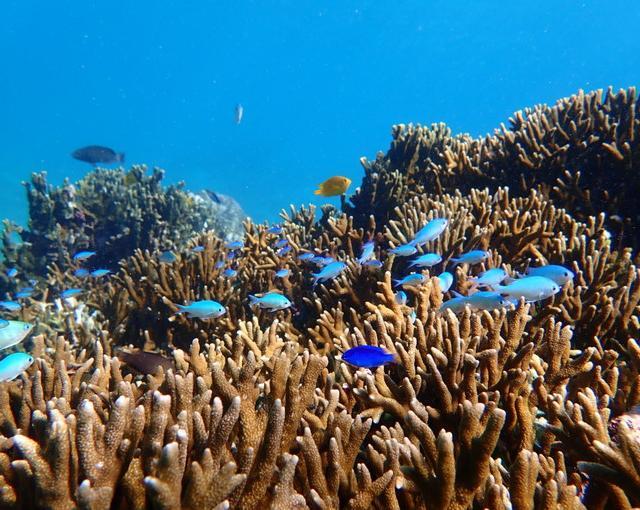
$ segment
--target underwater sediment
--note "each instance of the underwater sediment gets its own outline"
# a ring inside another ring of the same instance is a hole
[[[452,137],[445,127],[396,127],[390,152],[365,165],[364,183],[342,212],[326,208],[320,218],[313,207],[282,212],[282,232],[246,221],[243,244],[232,245],[209,231],[192,238],[173,261],[163,263],[151,249],[138,249],[120,262],[120,270],[108,279],[81,280],[67,263],[49,266],[46,289],[84,286],[84,296],[63,301],[47,291],[28,299],[14,317],[37,324],[27,348],[36,361],[17,381],[0,383],[0,508],[324,508],[453,509],[478,508],[629,508],[640,505],[640,358],[639,332],[640,274],[628,225],[636,222],[632,190],[620,192],[620,172],[634,180],[640,130],[634,89],[617,93],[582,94],[525,112],[491,141]],[[465,295],[473,285],[472,277],[485,269],[502,267],[512,275],[534,265],[557,264],[569,268],[576,276],[547,300],[488,310],[440,311],[450,294],[441,290],[437,272],[427,273],[421,286],[405,286],[406,300],[399,300],[391,277],[407,274],[407,260],[388,251],[408,243],[433,218],[448,218],[446,231],[418,248],[418,253],[437,252],[455,276],[455,289]],[[358,345],[378,346],[395,355],[397,362],[369,370],[344,364],[340,354]],[[224,304],[225,314],[212,320],[179,315],[177,305],[211,299]],[[302,254],[345,262],[346,266],[336,277],[312,286],[312,266]],[[248,306],[248,296],[279,290],[297,307],[273,312]],[[484,263],[452,265],[450,259],[475,249],[489,252]],[[357,261],[364,244],[374,240],[376,266]],[[604,199],[616,195],[615,209]]]

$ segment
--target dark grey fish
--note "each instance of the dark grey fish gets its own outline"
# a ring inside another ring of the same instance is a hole
[[[116,353],[119,359],[142,374],[154,374],[160,365],[165,372],[170,369],[174,368],[173,360],[158,353],[142,351],[128,352],[123,350]]]
[[[102,163],[124,163],[125,153],[116,153],[113,149],[106,147],[94,145],[90,145],[76,150],[71,154],[73,158],[93,164]]]

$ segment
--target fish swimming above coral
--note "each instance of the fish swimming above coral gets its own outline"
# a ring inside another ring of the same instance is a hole
[[[478,276],[469,278],[474,286],[485,286],[492,287],[501,284],[508,276],[507,271],[502,268],[494,268],[486,271],[482,273]]]
[[[361,368],[376,368],[396,361],[394,354],[388,352],[384,349],[380,347],[368,345],[360,345],[349,349],[342,354],[342,360],[351,365]]]
[[[0,301],[0,308],[9,311],[16,312],[14,311],[19,311],[22,307],[23,306],[19,303],[14,301]]]
[[[418,257],[410,262],[409,267],[415,267],[413,266],[422,267],[431,267],[441,262],[443,258],[439,254],[435,253],[427,253]]]
[[[174,367],[173,360],[156,352],[136,351],[131,352],[122,350],[117,352],[117,357],[125,363],[137,371],[143,374],[154,374],[160,366],[165,372]]]
[[[340,261],[336,261],[330,263],[322,268],[320,272],[312,274],[314,278],[313,283],[313,287],[320,283],[330,280],[338,276],[341,272],[345,270],[347,266],[344,262]]]
[[[125,159],[125,153],[118,153],[112,149],[107,147],[95,145],[85,146],[72,152],[71,156],[75,159],[95,165],[99,163],[111,164],[112,163],[123,163]]]
[[[272,311],[282,310],[288,308],[293,307],[293,303],[285,296],[276,292],[270,292],[261,296],[249,295],[250,305],[255,306]]]
[[[96,252],[92,251],[81,251],[74,254],[73,259],[75,262],[79,262],[84,261],[96,255]]]
[[[526,272],[526,276],[537,276],[549,278],[559,285],[562,286],[572,280],[575,276],[573,272],[567,268],[559,265],[544,265],[546,266],[533,267],[529,267]]]
[[[158,259],[161,263],[170,264],[176,261],[177,260],[177,256],[171,251],[164,251],[159,255]]]
[[[478,264],[482,262],[490,257],[490,253],[488,251],[480,250],[473,250],[463,254],[456,258],[450,258],[454,265],[461,264]]]
[[[362,250],[360,255],[358,261],[361,265],[370,260],[374,255],[375,244],[373,241],[369,241],[362,246]]]
[[[514,281],[505,286],[501,285],[495,285],[494,290],[499,292],[504,296],[518,299],[523,298],[528,302],[534,302],[543,300],[554,295],[560,291],[560,286],[552,280],[548,278],[540,276],[528,276]]]
[[[203,319],[218,318],[226,313],[225,307],[217,301],[209,300],[203,300],[199,301],[195,301],[188,305],[175,305],[180,309],[176,314],[186,313],[188,318],[198,318]]]
[[[318,185],[318,189],[314,191],[314,195],[320,195],[326,197],[337,196],[345,194],[351,183],[349,178],[342,176],[333,176]]]
[[[416,287],[421,285],[427,281],[427,277],[420,273],[413,273],[406,276],[401,279],[394,280],[395,287]]]
[[[414,245],[410,244],[403,244],[392,249],[388,252],[400,257],[405,257],[410,256],[416,253],[418,249]]]
[[[444,232],[448,225],[448,219],[442,218],[437,218],[430,221],[421,229],[417,232],[409,244],[416,246],[420,246],[436,239]]]
[[[437,277],[439,281],[440,288],[442,292],[447,292],[451,287],[453,283],[454,279],[453,274],[445,271]]]
[[[33,328],[32,324],[27,323],[20,321],[12,321],[11,319],[5,327],[0,328],[0,350],[14,346],[23,341],[29,334]]]
[[[14,379],[31,366],[34,360],[32,356],[23,352],[17,352],[9,355],[1,360],[0,361],[0,382],[9,381]]]

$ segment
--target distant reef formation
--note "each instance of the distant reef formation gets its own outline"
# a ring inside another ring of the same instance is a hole
[[[513,196],[527,196],[532,188],[550,199],[556,207],[564,208],[580,222],[601,212],[606,213],[606,227],[622,245],[640,246],[640,202],[637,196],[640,185],[640,142],[639,105],[635,87],[615,93],[610,89],[578,94],[558,101],[554,106],[540,105],[518,112],[504,125],[491,136],[473,138],[467,135],[454,135],[444,123],[429,126],[399,125],[393,126],[391,147],[386,154],[379,154],[374,161],[361,160],[365,170],[365,179],[345,211],[354,217],[355,225],[365,225],[371,213],[379,223],[388,220],[396,207],[424,194],[435,197],[444,192],[467,194],[473,189],[508,187]]]
[[[90,263],[97,267],[115,267],[120,260],[129,256],[136,249],[155,251],[176,249],[202,230],[212,230],[225,240],[240,239],[244,234],[242,224],[246,216],[239,204],[231,197],[207,191],[193,193],[186,190],[183,183],[163,187],[164,170],[156,168],[149,175],[145,166],[133,166],[129,171],[100,169],[93,170],[76,183],[66,182],[60,186],[53,186],[47,183],[45,172],[33,174],[29,183],[25,183],[29,209],[28,227],[23,229],[6,221],[3,248],[6,267],[18,267],[26,274],[44,276],[50,264],[68,264],[75,252],[82,250],[96,251]],[[18,234],[23,243],[15,243],[14,233]]]
[[[174,231],[175,244],[189,236],[185,217],[173,214],[122,240],[131,242],[116,273],[102,278],[79,277],[69,262],[69,243],[21,309],[6,316],[37,324],[35,333],[24,346],[36,361],[14,381],[0,383],[0,508],[19,509],[339,509],[437,510],[490,509],[629,509],[640,506],[640,270],[634,253],[636,214],[638,117],[634,91],[582,94],[514,116],[512,127],[482,141],[453,135],[444,127],[396,127],[390,152],[365,165],[363,184],[343,209],[293,208],[282,212],[280,226],[244,222],[242,242],[231,245],[216,232],[200,232],[178,247],[170,260],[133,241]],[[467,306],[455,312],[440,307],[454,295],[442,289],[437,272],[422,271],[421,284],[400,289],[391,279],[409,272],[407,260],[389,250],[408,243],[433,218],[448,219],[447,229],[415,250],[440,254],[458,292],[468,295],[480,271],[500,267],[515,278],[531,265],[560,264],[575,274],[555,295],[533,304],[524,301],[490,311]],[[360,345],[380,346],[397,358],[394,364],[366,369],[345,364],[341,353]],[[178,315],[180,304],[216,299],[227,311],[213,320]],[[249,294],[283,292],[296,307],[273,311],[248,306]],[[32,187],[33,203],[78,203],[79,187],[69,199],[64,188]],[[314,286],[310,256],[343,262],[341,273]],[[189,211],[188,194],[162,191],[153,212],[172,200],[184,201],[169,210]],[[452,258],[474,249],[489,252],[483,263],[451,265]],[[40,219],[44,233],[61,222],[51,208],[51,220]],[[61,291],[71,287],[83,290],[80,296],[61,300]],[[371,241],[376,265],[359,257]],[[143,197],[149,178],[133,174]],[[91,188],[90,195],[109,199],[110,189]],[[126,174],[119,173],[117,188],[126,195]],[[121,202],[110,217],[129,214]]]

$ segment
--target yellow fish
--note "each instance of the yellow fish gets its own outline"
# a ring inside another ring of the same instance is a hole
[[[318,189],[314,191],[314,195],[321,195],[326,197],[333,196],[341,195],[345,193],[351,184],[351,180],[343,176],[333,176],[322,183],[318,185]]]

